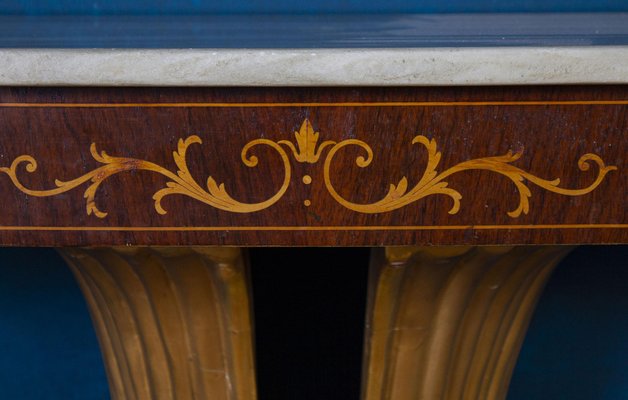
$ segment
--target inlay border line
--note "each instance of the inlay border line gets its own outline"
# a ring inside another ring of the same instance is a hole
[[[312,102],[231,102],[223,103],[219,102],[165,103],[46,103],[12,102],[0,103],[0,108],[130,108],[134,107],[147,108],[232,108],[243,107],[247,108],[264,107],[418,107],[477,106],[506,106],[585,105],[628,105],[628,100],[579,100],[529,101],[434,101],[412,102]],[[179,227],[175,226],[161,227],[141,227],[111,226],[104,227],[82,226],[0,226],[0,231],[231,231],[349,231],[353,230],[364,231],[404,231],[455,230],[507,230],[511,229],[526,230],[553,229],[628,229],[628,224],[543,224],[509,225],[440,225],[418,226],[260,226],[239,226]]]
[[[440,107],[455,106],[532,106],[555,105],[628,105],[628,100],[582,100],[530,101],[435,101],[413,102],[289,102],[214,102],[207,103],[203,102],[194,102],[186,103],[182,102],[170,103],[44,103],[14,102],[0,103],[0,108],[65,108],[130,108],[134,107],[157,108],[163,107],[168,108],[219,108],[242,107],[383,107],[426,106]]]
[[[236,231],[349,231],[353,230],[362,231],[401,231],[406,230],[410,231],[449,230],[507,230],[511,229],[530,230],[553,229],[628,229],[628,224],[527,224],[525,225],[450,225],[402,226],[396,225],[366,226],[198,226],[194,227],[164,226],[147,227],[105,226],[101,227],[87,226],[82,227],[76,226],[0,226],[0,231],[119,231]]]

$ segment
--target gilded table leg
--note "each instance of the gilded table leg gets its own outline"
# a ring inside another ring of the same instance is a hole
[[[565,246],[535,246],[531,247],[474,247],[388,248],[374,251],[371,265],[365,355],[363,395],[364,400],[468,399],[487,400],[505,399],[510,378],[534,308],[544,286],[554,267],[573,248]]]
[[[104,356],[113,399],[237,399],[252,400],[256,398],[249,291],[247,269],[241,250],[236,248],[123,248],[79,249],[65,248],[59,250],[72,269],[87,300]]]

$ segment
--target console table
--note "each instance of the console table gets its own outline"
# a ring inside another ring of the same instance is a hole
[[[87,299],[105,360],[113,399],[256,399],[256,392],[246,246],[372,246],[362,397],[366,399],[503,399],[533,308],[552,270],[575,244],[628,244],[626,153],[628,149],[628,15],[622,14],[536,15],[360,16],[104,17],[0,17],[0,186],[5,208],[0,215],[0,244],[14,246],[55,246],[71,267]]]

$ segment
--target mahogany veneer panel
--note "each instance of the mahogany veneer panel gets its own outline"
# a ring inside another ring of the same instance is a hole
[[[582,87],[370,88],[1,88],[0,93],[0,187],[4,204],[0,216],[0,243],[6,245],[179,245],[339,245],[628,243],[626,154],[628,125],[628,86]],[[11,167],[13,161],[26,154],[37,161],[37,169],[29,173],[27,158]],[[241,158],[243,147],[256,144],[247,154],[250,165],[257,156],[257,166],[246,166]],[[356,164],[356,157],[367,157],[367,146],[372,152],[372,162],[363,168]],[[179,140],[188,139],[186,152],[174,163]],[[392,187],[387,204],[378,203]],[[431,169],[423,183],[416,187],[427,169]],[[164,197],[156,208],[154,195]],[[94,193],[93,181],[103,180]],[[190,173],[176,174],[185,165]],[[459,210],[451,210],[458,198]],[[89,153],[93,142],[97,153]],[[564,192],[557,187],[577,190]]]

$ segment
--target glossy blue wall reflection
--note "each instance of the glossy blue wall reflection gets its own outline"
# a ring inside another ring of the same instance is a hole
[[[0,248],[0,399],[37,400],[41,399],[88,400],[103,400],[109,398],[108,389],[103,365],[97,341],[85,303],[71,273],[58,254],[52,249]]]
[[[520,0],[499,1],[495,0],[453,0],[449,1],[437,0],[414,1],[410,0],[385,0],[375,1],[353,0],[319,0],[315,1],[299,0],[275,0],[271,1],[259,0],[206,1],[198,0],[139,0],[135,1],[111,0],[86,1],[82,0],[12,0],[0,2],[0,13],[39,15],[46,14],[88,14],[93,15],[116,14],[171,14],[228,13],[406,13],[453,13],[476,12],[559,12],[628,11],[628,3],[624,0]]]
[[[554,400],[558,399],[581,400],[620,400],[628,397],[628,246],[585,246],[577,249],[558,267],[542,297],[524,344],[510,387],[509,400]],[[55,251],[50,249],[22,249],[0,248],[0,399],[101,400],[108,398],[107,384],[97,343],[84,301],[69,271]]]
[[[559,399],[582,400],[616,400],[628,398],[628,246],[579,248],[558,268],[541,300],[522,350],[511,384],[509,400],[552,400]],[[0,399],[61,399],[102,400],[109,397],[101,356],[84,301],[69,271],[57,254],[52,249],[15,249],[1,248],[0,253]],[[628,11],[628,0],[483,0],[423,1],[401,0],[375,1],[351,0],[335,1],[253,0],[212,1],[190,0],[100,0],[92,1],[70,0],[0,0],[0,14],[46,15],[51,14],[80,14],[95,15],[118,14],[147,15],[160,14],[247,13],[414,13]]]
[[[553,399],[586,400],[619,400],[628,399],[628,246],[584,246],[576,249],[558,267],[547,286],[534,316],[512,379],[508,400]]]

